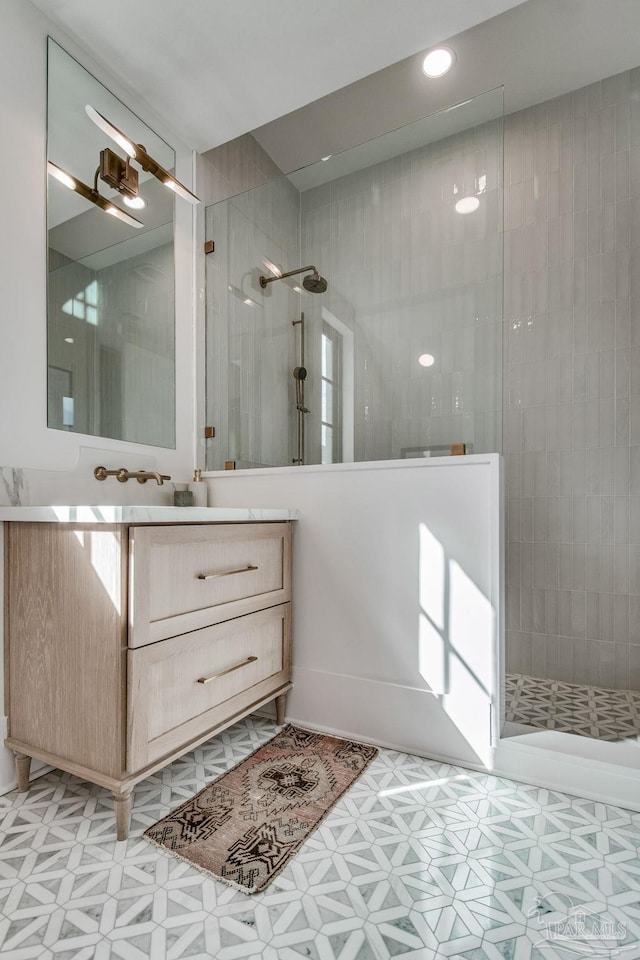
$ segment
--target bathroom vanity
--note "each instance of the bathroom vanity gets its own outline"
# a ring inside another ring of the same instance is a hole
[[[139,781],[249,713],[275,700],[278,722],[284,721],[286,695],[291,686],[291,523],[296,511],[156,507],[20,507],[0,509],[5,525],[5,668],[9,733],[6,744],[15,753],[20,791],[27,791],[32,757],[112,790],[114,796],[118,840],[128,836],[132,787]]]

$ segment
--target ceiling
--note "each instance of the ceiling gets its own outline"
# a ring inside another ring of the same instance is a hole
[[[268,0],[108,0],[32,0],[36,6],[103,65],[117,75],[173,129],[188,146],[202,152],[275,119],[522,3],[518,0]]]
[[[421,56],[410,56],[253,131],[260,144],[283,171],[289,172],[379,136],[498,87],[504,87],[504,114],[550,99],[640,65],[640,0],[528,0],[487,22],[483,22],[447,39],[458,58],[454,69],[439,81],[427,81],[421,71]]]

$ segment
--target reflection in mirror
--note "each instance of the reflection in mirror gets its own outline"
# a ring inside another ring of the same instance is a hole
[[[48,56],[48,427],[164,447],[175,447],[174,196],[180,185],[165,183],[175,164],[175,151],[50,38]],[[156,168],[130,158],[126,149],[102,128],[87,105],[144,148],[144,158],[155,160]]]

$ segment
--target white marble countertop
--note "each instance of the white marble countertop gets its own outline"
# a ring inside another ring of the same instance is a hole
[[[148,506],[132,505],[77,505],[79,506],[59,505],[55,506],[0,506],[0,521],[81,523],[85,524],[106,523],[204,523],[283,521],[299,519],[299,510],[285,508],[199,507]]]

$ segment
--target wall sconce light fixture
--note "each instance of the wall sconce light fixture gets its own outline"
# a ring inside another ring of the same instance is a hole
[[[136,144],[106,118],[88,103],[85,108],[87,114],[94,123],[117,143],[131,159],[135,160],[145,172],[149,172],[175,193],[192,204],[196,204],[200,202],[199,198],[194,194],[148,154],[142,144]]]

